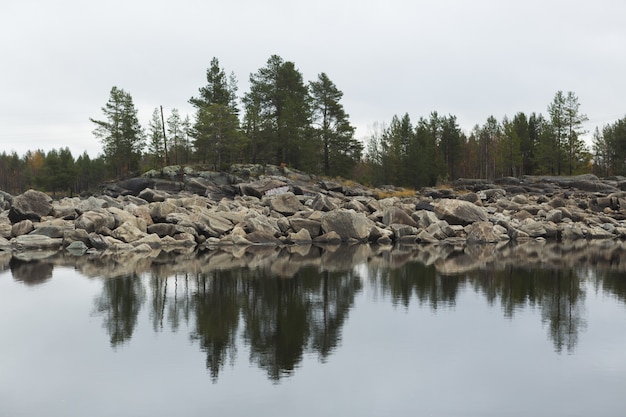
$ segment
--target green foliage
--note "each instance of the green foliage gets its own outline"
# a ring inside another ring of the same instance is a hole
[[[347,177],[361,157],[363,148],[360,142],[354,138],[354,128],[349,124],[348,115],[340,102],[343,94],[324,72],[318,75],[318,80],[310,83],[313,124],[313,133],[315,140],[321,147],[322,153],[321,172],[327,176],[340,176]]]
[[[272,55],[265,66],[250,76],[250,90],[244,97],[245,117],[244,122],[246,133],[250,139],[250,159],[254,162],[261,161],[278,164],[284,163],[299,169],[315,166],[315,161],[318,157],[313,137],[310,133],[311,117],[308,89],[304,83],[302,75],[295,67],[293,62],[285,61],[277,55]]]
[[[192,97],[189,102],[196,107],[195,123],[188,133],[194,138],[193,143],[198,160],[204,164],[210,163],[215,170],[221,169],[223,163],[232,163],[237,161],[245,144],[245,139],[240,129],[236,99],[237,84],[234,75],[227,77],[225,71],[220,67],[217,58],[212,58],[211,66],[207,71],[207,85],[199,89],[200,96],[196,98]]]
[[[137,111],[134,106],[131,95],[123,90],[114,86],[111,90],[109,100],[102,109],[106,120],[89,119],[97,126],[93,134],[102,141],[105,160],[112,174],[118,177],[126,175],[139,169],[139,163],[145,143],[143,130],[137,118]]]

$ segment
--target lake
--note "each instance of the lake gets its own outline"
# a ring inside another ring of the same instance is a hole
[[[626,268],[623,244],[579,242],[571,245],[531,242],[523,245],[467,247],[437,246],[423,247],[315,246],[234,248],[196,253],[115,254],[76,257],[66,253],[0,254],[0,416],[247,416],[251,415],[298,416],[342,415],[497,416],[623,416],[626,411]]]

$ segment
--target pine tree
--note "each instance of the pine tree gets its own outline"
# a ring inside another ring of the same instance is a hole
[[[152,165],[154,167],[162,168],[165,161],[165,153],[164,146],[163,129],[160,111],[160,108],[154,108],[151,119],[148,126],[148,147],[147,151],[150,156]]]
[[[294,63],[285,60],[274,54],[268,60],[266,66],[250,76],[250,91],[244,96],[244,105],[246,110],[245,122],[254,147],[253,159],[261,158],[279,164],[284,163],[296,168],[305,169],[313,167],[318,154],[310,134],[311,111],[309,101],[308,87],[304,84],[302,75],[295,67]]]
[[[347,176],[361,156],[362,146],[359,141],[354,138],[354,128],[349,124],[348,115],[340,102],[343,94],[324,72],[318,75],[318,80],[310,83],[314,129],[314,133],[322,148],[322,172],[328,176]]]
[[[139,123],[131,95],[123,90],[114,86],[111,90],[109,100],[102,109],[106,119],[105,121],[90,119],[97,126],[93,133],[103,143],[103,151],[106,162],[112,174],[118,177],[129,173],[138,170],[143,148],[145,144],[145,139],[142,127]]]
[[[194,139],[194,144],[199,160],[203,163],[211,162],[214,169],[220,169],[223,161],[232,162],[244,144],[244,138],[240,131],[236,96],[237,86],[236,79],[232,73],[229,78],[219,64],[218,58],[213,58],[210,67],[207,71],[207,85],[199,89],[199,97],[192,97],[189,101],[196,109],[195,121],[193,127],[189,132]]]

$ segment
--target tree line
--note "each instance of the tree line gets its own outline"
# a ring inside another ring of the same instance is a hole
[[[167,165],[196,164],[215,170],[224,169],[234,163],[251,163],[283,165],[320,175],[350,178],[369,185],[391,184],[415,188],[434,185],[463,177],[493,179],[498,177],[547,174],[564,175],[592,172],[602,176],[618,175],[626,172],[626,117],[593,133],[593,149],[588,149],[583,140],[583,124],[589,119],[581,112],[578,97],[572,92],[557,91],[545,114],[519,112],[511,118],[504,116],[501,121],[491,116],[481,125],[477,124],[468,135],[459,128],[456,116],[433,113],[414,122],[408,114],[393,117],[389,124],[375,125],[363,143],[355,138],[355,130],[342,103],[343,93],[325,73],[320,73],[314,81],[306,82],[294,63],[273,54],[262,68],[249,76],[249,91],[239,97],[236,77],[232,72],[228,75],[215,57],[206,72],[206,82],[189,101],[196,111],[192,116],[182,114],[174,107],[166,117],[162,107],[155,108],[145,129],[139,121],[132,96],[124,90],[114,86],[102,111],[103,118],[90,118],[95,127],[93,133],[102,143],[102,153],[93,160],[85,153],[74,159],[68,148],[29,152],[22,157],[15,154],[0,154],[0,187],[14,193],[33,186],[51,192],[81,193],[103,180],[130,176]]]

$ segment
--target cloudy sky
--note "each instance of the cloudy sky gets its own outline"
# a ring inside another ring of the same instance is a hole
[[[0,6],[0,151],[17,151],[20,155],[29,150],[68,147],[76,157],[84,151],[95,157],[101,148],[88,118],[103,119],[101,110],[113,85],[132,94],[142,124],[146,127],[154,108],[162,105],[167,115],[172,108],[193,116],[188,100],[206,83],[206,71],[212,57],[217,57],[227,73],[234,72],[238,80],[240,96],[248,90],[249,75],[265,65],[272,53],[295,63],[307,82],[313,80],[324,71],[344,94],[343,104],[357,130],[357,138],[366,138],[376,123],[388,123],[394,115],[409,114],[414,121],[433,112],[456,115],[466,133],[492,115],[500,120],[521,111],[544,113],[558,90],[575,92],[588,119],[587,131],[626,116],[626,24],[626,3],[622,0],[569,1],[535,0],[516,2],[497,0],[423,0],[347,1],[247,0],[211,1],[113,0],[98,2],[76,0],[3,0]]]

